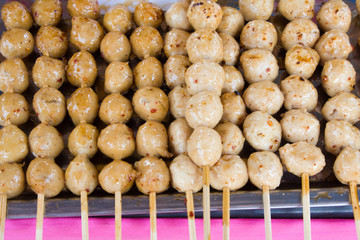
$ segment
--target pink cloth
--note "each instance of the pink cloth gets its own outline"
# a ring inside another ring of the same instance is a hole
[[[350,219],[329,219],[325,220],[317,219],[312,219],[312,236],[314,240],[319,239],[335,240],[342,239],[356,239],[356,232],[354,220]],[[48,218],[44,220],[44,239],[59,240],[81,239],[81,218]],[[231,227],[230,229],[231,239],[254,240],[260,240],[265,239],[264,228],[264,221],[261,219],[231,219]],[[188,239],[188,226],[187,219],[157,219],[158,240],[181,240]],[[284,219],[272,219],[273,239],[293,239],[291,240],[303,239],[303,225],[301,219],[290,220]],[[20,239],[24,240],[31,239],[35,239],[35,233],[36,219],[21,219],[17,220],[6,220],[5,239],[7,240]],[[122,223],[123,229],[123,239],[140,240],[149,239],[150,224],[148,219],[123,219]],[[89,234],[91,240],[98,239],[114,239],[114,219],[110,218],[89,218]],[[217,240],[222,238],[222,219],[211,219],[211,225],[212,239]],[[202,239],[202,219],[196,219],[197,235],[198,239]]]

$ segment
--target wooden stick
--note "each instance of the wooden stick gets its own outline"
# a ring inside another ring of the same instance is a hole
[[[150,196],[150,216],[151,234],[151,240],[156,240],[157,238],[157,231],[156,214],[156,194],[155,192],[151,192],[149,198]]]
[[[302,180],[302,199],[303,211],[304,231],[304,240],[311,240],[311,228],[310,205],[309,186],[309,174],[305,173],[304,172],[301,176]]]
[[[204,240],[210,240],[211,238],[210,225],[210,217],[211,219],[210,212],[210,183],[209,185],[210,179],[209,180],[210,171],[210,167],[208,166],[203,166],[203,213],[204,233]]]
[[[88,206],[87,193],[84,189],[80,194],[81,194],[81,214],[82,232],[82,239],[84,240],[88,240],[89,238],[89,234],[88,217]]]
[[[122,228],[121,224],[122,220],[122,198],[121,193],[122,192],[119,191],[115,192],[115,239],[117,240],[121,240],[122,238]]]
[[[263,186],[263,199],[264,213],[265,231],[266,240],[272,240],[272,236],[271,217],[270,200],[269,187],[267,186]]]
[[[224,187],[223,190],[223,240],[229,240],[230,238],[230,190],[228,187]]]
[[[36,229],[36,240],[42,240],[43,236],[43,222],[45,206],[44,205],[44,194],[40,193],[37,198],[37,212]]]
[[[196,236],[195,217],[194,210],[193,195],[193,191],[191,190],[187,190],[186,193],[186,199],[187,211],[189,230],[189,239],[192,240],[196,240]]]
[[[357,191],[357,186],[356,182],[350,182],[350,191],[351,199],[353,210],[354,217],[355,221],[357,236],[359,240],[360,238],[360,212],[358,196]]]
[[[7,195],[5,194],[1,194],[1,203],[0,222],[0,232],[1,230],[0,239],[3,240],[4,240],[5,224],[6,219],[7,201]]]

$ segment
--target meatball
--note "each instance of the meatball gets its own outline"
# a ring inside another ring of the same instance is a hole
[[[132,86],[133,82],[133,73],[130,67],[128,62],[124,63],[125,62],[115,62],[117,61],[110,63],[106,69],[105,74],[105,81],[104,86],[105,92],[110,93],[123,93],[127,92],[130,87]]]
[[[20,164],[8,163],[2,163],[0,166],[0,192],[1,194],[5,194],[8,199],[16,197],[22,193],[25,189],[25,175],[21,165]]]
[[[167,25],[171,27],[172,28],[178,28],[186,31],[190,31],[193,29],[187,17],[187,11],[189,7],[190,3],[189,1],[185,0],[181,0],[173,3],[170,7],[165,13],[165,18]]]
[[[203,29],[208,28],[206,29],[216,30],[220,24],[223,16],[223,13],[221,8],[219,4],[218,5],[215,1],[205,0],[193,0],[190,4],[190,5],[187,11],[187,16],[190,23],[195,30]]]
[[[24,58],[28,56],[33,51],[34,47],[34,39],[32,35],[29,31],[23,29],[17,28],[13,28],[11,29],[3,32],[1,37],[0,44],[0,51],[2,55],[6,58]]]
[[[274,55],[269,51],[262,49],[251,49],[244,52],[240,57],[240,63],[244,72],[244,76],[246,81],[251,84],[260,81],[266,80],[270,81],[274,81],[278,76],[279,68],[278,63]]]
[[[195,129],[189,138],[187,142],[187,148],[189,156],[195,164],[201,167],[206,166],[212,166],[220,159],[222,150],[221,136],[213,129],[203,126],[202,126]]]
[[[160,88],[163,83],[164,80],[163,75],[163,70],[162,65],[160,61],[154,57],[148,57],[137,64],[133,71],[134,78],[136,87],[139,88],[150,86]]]
[[[305,109],[309,112],[315,109],[318,101],[318,93],[316,89],[312,83],[308,80],[299,76],[293,75],[281,81],[280,86],[285,99],[284,102],[284,107],[288,110],[299,108]]]
[[[63,94],[58,90],[54,88],[44,87],[39,90],[34,96],[33,101],[33,107],[36,115],[41,122],[49,124],[55,126],[59,125],[64,119],[66,115],[66,109],[65,98]]]
[[[289,51],[287,51],[285,58],[285,65],[287,72],[291,75],[297,75],[301,77],[308,78],[312,76],[315,71],[320,59],[320,58],[319,54],[313,49],[308,47],[297,46],[293,46]]]
[[[320,31],[317,26],[312,20],[300,18],[290,22],[287,24],[282,33],[281,38],[282,44],[286,51],[297,45],[313,48],[320,35]]]
[[[108,124],[127,123],[130,119],[132,115],[133,112],[131,102],[127,98],[123,96],[119,93],[113,93],[104,98],[104,99],[101,104],[99,112],[99,116],[102,121],[106,124]]]
[[[174,155],[175,156],[179,155],[183,153],[187,153],[187,141],[191,134],[192,134],[193,130],[188,124],[185,118],[178,118],[172,122],[169,126],[168,130],[169,140],[169,146],[170,150]]]
[[[21,162],[27,155],[29,150],[28,147],[28,140],[27,135],[16,126],[14,125],[9,125],[0,129],[0,161],[1,165],[7,162],[10,163],[17,162]]]
[[[258,150],[270,151],[275,152],[279,148],[281,140],[282,132],[280,123],[277,120],[267,113],[259,111],[256,111],[247,116],[243,124],[243,131],[245,138],[254,149],[260,151]]]
[[[86,18],[96,19],[99,17],[100,13],[100,7],[98,1],[99,0],[68,0],[67,4],[67,8],[71,17],[77,16],[88,17]]]
[[[93,56],[88,52],[84,51],[80,51],[76,53],[70,58],[70,59],[68,63],[67,70],[67,78],[71,84],[77,87],[91,87],[94,83],[96,79],[97,75],[97,67],[96,62]]]
[[[90,88],[84,87],[86,88],[80,88],[76,89],[67,101],[67,109],[70,116],[74,124],[77,125],[82,122],[91,123],[95,120],[99,108],[98,101],[98,97],[94,91]]]
[[[278,4],[278,10],[281,14],[283,16],[290,21],[301,18],[310,19],[312,19],[315,15],[314,6],[315,8],[315,0],[280,0]]]
[[[173,159],[169,167],[170,172],[171,176],[171,183],[173,188],[180,192],[185,192],[189,190],[193,192],[197,192],[201,190],[203,186],[202,178],[202,169],[198,166],[192,162],[192,161],[188,156],[184,154],[180,154],[180,155]]]
[[[194,129],[200,126],[204,126],[208,127],[213,128],[218,124],[222,117],[223,113],[223,107],[219,96],[218,96],[213,92],[208,91],[204,91],[196,94],[190,98],[187,102],[186,106],[185,117],[190,127],[194,128]]]
[[[267,21],[263,20],[254,20],[247,23],[244,27],[242,33],[241,31],[240,40],[241,46],[246,49],[250,49],[257,48],[267,50],[272,52],[277,43],[277,33],[275,28],[273,24]]]
[[[174,89],[177,86],[184,85],[185,83],[185,73],[187,69],[191,66],[191,63],[187,57],[180,55],[175,55],[169,57],[164,65],[164,76],[166,84],[170,89]]]
[[[333,171],[336,177],[341,183],[345,184],[349,184],[349,183],[354,181],[358,184],[360,184],[360,177],[359,173],[360,165],[360,151],[356,149],[349,147],[345,147],[340,153],[336,159],[336,160],[333,167]]]
[[[23,124],[27,122],[29,118],[29,105],[24,96],[21,95],[21,94],[9,92],[6,92],[1,95],[0,96],[0,125],[5,126],[10,124],[19,125]]]
[[[218,64],[214,62],[206,60],[202,60],[195,63],[188,68],[185,74],[185,80],[188,92],[192,95],[196,94],[203,91],[212,91],[220,97],[225,80],[226,76],[224,71],[222,67]]]
[[[115,160],[105,166],[101,171],[99,175],[99,182],[102,188],[107,192],[113,194],[116,192],[120,192],[123,194],[129,191],[132,187],[134,183],[137,173],[133,168],[131,164],[121,160]]]
[[[250,155],[248,159],[247,163],[249,178],[252,184],[261,189],[265,186],[272,190],[276,188],[280,185],[281,179],[283,175],[283,168],[281,162],[277,155],[272,152],[266,151],[262,151],[260,152],[255,152]]]
[[[240,11],[235,8],[227,6],[222,6],[223,16],[223,17],[220,24],[216,30],[220,33],[226,33],[232,36],[233,37],[237,37],[240,33],[242,30],[244,26],[244,18]]]
[[[145,120],[151,120],[160,122],[164,120],[168,112],[169,108],[169,101],[167,96],[160,88],[152,87],[144,87],[137,90],[134,95],[132,99],[132,103],[135,113],[141,118]]]
[[[67,168],[65,172],[65,182],[66,186],[72,193],[76,195],[80,195],[82,191],[86,191],[87,194],[91,194],[97,186],[98,182],[98,171],[94,165],[90,161],[86,156],[82,155],[78,155],[71,161]]]
[[[186,89],[186,87],[182,85],[178,85],[180,86],[176,86],[173,90],[171,90],[168,96],[169,100],[170,111],[172,115],[176,118],[181,118],[185,117],[186,107],[187,103],[191,96]]]
[[[60,22],[62,14],[62,10],[61,1],[59,0],[37,0],[32,4],[31,9],[31,11],[34,18],[35,23],[39,26],[44,26],[46,25],[55,26]]]
[[[321,29],[325,32],[334,29],[338,29],[343,31],[346,32],[349,30],[351,22],[352,17],[351,15],[351,11],[348,5],[341,0],[330,0],[324,4],[320,9],[317,14],[316,18],[319,25]]]
[[[102,153],[113,159],[117,159],[120,160],[127,157],[131,156],[135,149],[135,142],[133,133],[132,129],[124,124],[112,124],[103,129],[100,133],[97,143],[98,147]]]
[[[136,5],[134,13],[134,20],[137,26],[148,26],[156,28],[161,24],[164,19],[162,9],[155,5],[155,4],[148,2],[140,2],[140,3]]]
[[[223,42],[223,56],[222,63],[224,63],[226,65],[236,65],[236,64],[238,61],[240,53],[240,47],[237,41],[230,35],[226,33],[220,33],[219,35],[221,38]]]
[[[276,114],[281,108],[284,102],[284,96],[277,84],[270,81],[261,81],[259,82],[253,83],[244,91],[243,98],[246,105],[251,111],[262,111],[266,112],[271,115]]]
[[[175,28],[166,33],[164,40],[164,49],[163,49],[166,56],[168,58],[175,55],[182,55],[187,56],[186,42],[190,35],[190,33],[180,29],[175,29]]]
[[[102,57],[108,62],[119,61],[124,62],[128,61],[129,58],[131,53],[131,46],[129,41],[125,35],[122,32],[118,31],[113,31],[108,33],[107,33],[102,40],[100,46],[100,52]]]
[[[320,172],[324,168],[325,164],[325,158],[321,151],[321,149],[313,145],[306,142],[298,142],[291,144],[287,144],[280,148],[279,147],[279,152],[281,160],[287,170],[297,176],[301,176],[302,173],[306,173],[311,176],[316,174]]]
[[[228,123],[223,123],[216,126],[215,129],[219,134],[221,136],[222,144],[222,155],[228,154],[232,154],[237,155],[240,153],[243,148],[244,143],[245,139],[239,127],[236,125],[232,123],[226,122]]]
[[[140,59],[144,59],[151,56],[156,57],[160,55],[162,51],[163,45],[163,40],[159,32],[159,31],[152,27],[148,26],[143,26],[135,29],[132,33],[130,37],[130,41],[133,53]]]
[[[215,165],[211,167],[210,172],[210,183],[211,187],[217,190],[221,190],[226,187],[233,191],[237,190],[243,187],[247,183],[248,179],[248,174],[246,165],[244,160],[243,160],[237,155],[223,155]]]
[[[246,21],[259,20],[268,20],[270,17],[273,11],[274,5],[274,0],[252,1],[254,0],[239,0],[239,9]]]
[[[209,29],[201,29],[192,33],[188,39],[186,43],[186,47],[189,56],[189,60],[194,63],[203,59],[210,60],[216,62],[222,61],[223,57],[223,43],[221,38],[216,31]]]
[[[9,30],[15,28],[19,28],[23,29],[28,30],[32,27],[33,23],[33,20],[31,14],[23,4],[17,1],[10,1],[3,5],[2,9],[1,10],[1,17],[7,30]]]
[[[223,68],[225,72],[225,78],[224,87],[223,85],[222,93],[233,92],[235,91],[240,92],[243,90],[245,83],[243,77],[238,69],[233,66],[228,66],[224,65]]]
[[[33,67],[32,72],[32,77],[36,86],[40,88],[45,87],[49,87],[59,89],[62,85],[64,82],[66,78],[66,73],[65,69],[66,65],[63,61],[56,59],[51,58],[47,56],[42,56],[38,58],[37,58]]]
[[[63,189],[65,187],[64,174],[63,170],[56,164],[54,159],[46,157],[44,158],[36,158],[30,162],[29,166],[26,172],[26,179],[28,184],[32,191],[38,194],[44,194],[44,196],[48,198],[53,197],[59,194]]]
[[[48,56],[54,58],[60,58],[60,57],[64,56],[68,48],[68,41],[67,34],[56,27],[52,26],[43,26],[37,31],[35,42],[36,40],[36,46],[42,55]]]
[[[338,93],[342,91],[347,92],[351,92],[354,88],[356,81],[356,72],[352,64],[348,60],[340,59],[332,59],[334,60],[327,61],[324,65],[324,67],[321,73],[321,80],[322,86],[326,93],[331,97],[335,96]]]
[[[86,156],[88,158],[92,158],[96,153],[98,149],[97,145],[97,141],[99,134],[99,132],[95,126],[85,123],[80,123],[73,129],[68,138],[68,148],[70,152],[73,156],[82,155]]]
[[[246,107],[244,102],[242,98],[238,92],[228,92],[230,93],[225,93],[221,96],[221,100],[223,107],[223,112],[222,121],[225,122],[230,122],[236,125],[238,125],[242,124],[247,114],[246,111]]]
[[[21,93],[25,91],[28,87],[29,85],[29,78],[28,74],[27,69],[23,61],[19,58],[13,58],[11,59],[6,59],[0,63],[0,91],[5,92],[12,92]]]
[[[132,19],[132,15],[128,8],[125,5],[121,4],[117,4],[108,10],[105,14],[103,20],[103,24],[105,28],[108,32],[115,31],[120,31],[125,34],[132,28],[132,23],[133,25]]]

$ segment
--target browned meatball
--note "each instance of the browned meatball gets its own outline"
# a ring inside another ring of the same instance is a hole
[[[141,26],[143,27],[139,27],[134,30],[130,37],[130,41],[133,53],[140,59],[144,59],[151,56],[156,57],[160,55],[162,51],[163,45],[163,40],[159,32],[155,28],[148,26]]]
[[[61,1],[59,0],[37,0],[32,4],[31,9],[31,11],[34,18],[36,24],[40,26],[51,25],[51,26],[55,26],[60,22],[62,14],[62,10]]]
[[[140,3],[136,5],[134,13],[134,20],[137,26],[150,26],[156,28],[161,24],[164,19],[163,13],[161,8],[160,8],[154,4],[149,2],[140,2]]]
[[[94,83],[96,79],[97,75],[97,67],[96,62],[93,56],[88,52],[84,51],[80,51],[76,53],[70,58],[70,59],[68,63],[67,70],[67,77],[70,83],[75,86],[78,87],[91,87]]]
[[[156,87],[160,88],[163,83],[164,79],[163,78],[163,72],[162,65],[160,61],[154,57],[148,57],[137,64],[133,71],[136,87],[140,88],[148,86]]]
[[[28,74],[27,69],[23,61],[19,58],[14,58],[10,59],[7,59],[1,62],[0,67],[0,90],[3,92],[12,92],[21,93],[25,91],[28,87],[29,85],[29,78]]]
[[[18,28],[14,28],[7,31],[3,31],[0,42],[0,51],[2,55],[6,58],[24,58],[26,57],[33,51],[34,47],[34,39],[32,35],[29,31],[22,29]]]
[[[68,0],[67,7],[71,17],[77,16],[88,17],[86,18],[96,19],[99,17],[100,11],[100,7],[98,1],[99,0]]]
[[[59,58],[63,56],[66,52],[68,48],[68,41],[67,34],[59,29],[53,26],[42,26],[37,33],[36,38],[36,46],[42,55],[48,56],[54,58]]]
[[[66,73],[65,68],[66,64],[61,60],[55,59],[45,56],[40,56],[42,57],[37,58],[33,67],[32,71],[32,75],[35,85],[40,88],[45,87],[49,87],[59,89],[62,85],[66,79]]]
[[[99,134],[99,133],[96,127],[92,125],[85,123],[80,123],[80,124],[76,126],[70,134],[68,138],[68,148],[72,155],[76,156],[77,155],[84,155],[88,157],[88,158],[92,158],[96,153],[98,149],[97,146],[97,141]]]
[[[103,39],[102,40],[100,46],[100,52],[102,57],[108,62],[119,61],[124,62],[128,61],[129,57],[131,53],[131,46],[129,41],[125,35],[122,32],[118,31],[114,31],[107,33]]]
[[[32,17],[30,13],[24,5],[17,1],[11,1],[5,4],[4,4],[1,10],[1,17],[7,30],[14,28],[21,28],[27,30],[28,30],[32,27],[33,23],[33,21]]]
[[[119,93],[113,93],[104,98],[100,107],[99,114],[100,119],[106,124],[110,124],[125,123],[129,121],[132,115],[133,111],[131,103],[127,98],[123,96]]]
[[[190,33],[180,29],[175,29],[175,28],[166,33],[164,40],[164,52],[167,58],[171,56],[178,55],[182,55],[187,56],[186,42],[190,35]]]

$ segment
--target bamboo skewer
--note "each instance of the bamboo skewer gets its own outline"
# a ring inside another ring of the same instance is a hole
[[[120,191],[116,191],[115,194],[115,239],[117,240],[121,240],[122,238],[122,227],[121,223],[122,221],[122,198],[121,193]]]
[[[194,207],[193,198],[193,194],[192,190],[187,190],[186,193],[186,199],[187,211],[189,230],[189,239],[192,240],[196,240],[196,233],[195,220]]]
[[[230,191],[229,187],[224,187],[223,190],[223,239],[225,240],[229,240],[230,238]]]
[[[210,166],[206,165],[207,166],[203,166],[203,212],[204,232],[204,240],[211,240],[210,223],[210,177],[209,178],[210,172]]]
[[[81,215],[82,233],[82,239],[84,240],[88,240],[89,238],[89,234],[88,217],[88,207],[87,192],[84,190],[82,190],[80,194],[81,194]]]
[[[6,217],[7,201],[7,195],[5,194],[1,194],[1,201],[0,205],[1,205],[0,225],[0,229],[1,233],[0,238],[2,240],[4,239],[5,225]]]
[[[263,201],[264,213],[265,231],[266,240],[272,240],[272,236],[271,217],[270,200],[269,187],[267,186],[263,186]]]
[[[309,174],[305,173],[302,173],[301,177],[302,181],[302,199],[303,211],[304,231],[304,239],[306,240],[310,240],[311,238],[311,229],[310,210],[310,205],[309,186]]]
[[[37,211],[36,228],[36,240],[42,240],[43,236],[43,221],[45,208],[44,203],[44,194],[40,193],[39,192],[37,199]]]
[[[151,240],[157,240],[157,231],[156,214],[156,194],[155,192],[151,192],[149,195],[150,205],[150,216],[151,234]]]
[[[358,239],[360,239],[360,212],[358,196],[357,191],[357,186],[356,182],[353,181],[349,183],[350,189],[350,193],[351,201],[353,209],[354,218],[355,222],[357,235]]]

